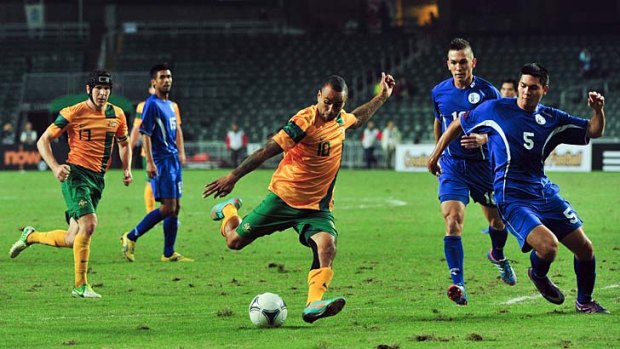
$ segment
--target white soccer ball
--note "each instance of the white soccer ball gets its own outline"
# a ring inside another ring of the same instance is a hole
[[[287,317],[287,307],[283,299],[277,294],[267,292],[256,296],[249,305],[249,316],[252,323],[258,327],[278,327],[283,324]]]

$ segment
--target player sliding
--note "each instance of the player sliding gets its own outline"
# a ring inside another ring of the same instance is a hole
[[[252,154],[230,173],[206,185],[203,194],[205,198],[211,195],[216,199],[230,194],[239,179],[257,168],[268,159],[284,152],[284,157],[272,177],[267,198],[241,220],[237,211],[241,206],[241,199],[234,198],[214,206],[210,215],[215,220],[222,220],[220,232],[225,238],[229,249],[240,250],[261,236],[292,228],[299,234],[299,241],[312,250],[313,260],[308,277],[308,294],[306,306],[303,312],[303,320],[311,323],[321,318],[335,315],[341,311],[345,304],[345,299],[341,297],[322,300],[334,274],[332,266],[336,253],[337,232],[332,213],[334,188],[342,157],[345,129],[362,127],[367,122],[391,95],[395,82],[392,76],[382,73],[380,92],[368,102],[349,113],[343,110],[348,97],[348,86],[342,77],[333,75],[326,79],[317,95],[317,104],[301,110],[262,148]]]
[[[592,244],[582,228],[582,222],[570,204],[559,195],[559,187],[548,179],[544,171],[544,161],[557,145],[564,143],[582,145],[588,144],[590,139],[602,136],[605,126],[604,97],[595,91],[588,94],[588,104],[594,111],[589,121],[540,104],[543,97],[549,90],[547,70],[538,63],[529,63],[522,68],[518,89],[518,97],[488,101],[454,121],[439,140],[427,163],[429,171],[435,175],[441,172],[438,161],[440,155],[450,142],[464,133],[469,134],[474,131],[488,134],[488,142],[495,168],[494,193],[499,212],[520,244],[523,252],[530,252],[531,266],[528,271],[528,275],[542,296],[553,304],[563,304],[564,296],[559,288],[548,277],[550,266],[558,253],[558,241],[574,253],[574,266],[577,282],[577,299],[574,306],[579,313],[609,313],[606,309],[592,299],[596,275],[595,260]],[[473,140],[465,140],[464,146],[476,146]]]

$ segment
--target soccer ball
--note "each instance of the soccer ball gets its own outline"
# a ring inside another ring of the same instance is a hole
[[[256,296],[251,302],[249,306],[249,316],[252,323],[258,327],[278,327],[282,325],[286,319],[287,315],[287,307],[283,299],[277,294],[267,292]]]

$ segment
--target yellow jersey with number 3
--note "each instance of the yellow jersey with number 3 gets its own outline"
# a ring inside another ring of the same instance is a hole
[[[111,163],[110,159],[112,152],[115,138],[122,142],[127,142],[128,132],[126,119],[122,109],[108,103],[102,111],[92,109],[85,101],[62,109],[57,118],[46,130],[53,138],[57,138],[67,131],[68,141],[70,149],[67,162],[76,165],[80,166],[98,173],[104,173],[109,167]]]
[[[325,122],[318,113],[317,106],[313,105],[300,111],[272,138],[284,151],[284,157],[281,161],[270,182],[269,189],[290,206],[299,209],[307,209],[329,211],[333,210],[333,193],[338,172],[340,167],[345,137],[345,130],[357,122],[355,115],[341,111],[340,115],[333,120]]]

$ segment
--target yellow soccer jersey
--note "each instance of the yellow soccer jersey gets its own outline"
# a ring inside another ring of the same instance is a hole
[[[133,128],[139,128],[142,122],[142,114],[145,102],[144,100],[137,105],[136,110],[136,114],[133,123]],[[181,123],[181,116],[179,108],[177,103],[176,102],[172,102],[177,118],[177,126],[182,124]],[[141,157],[145,157],[146,155],[143,147],[141,150]]]
[[[58,138],[63,132],[67,132],[70,149],[67,162],[73,164],[78,165],[98,173],[103,173],[110,167],[110,157],[112,153],[115,138],[122,142],[127,141],[128,131],[125,115],[121,109],[111,104],[107,104],[103,111],[92,109],[85,101],[75,105],[62,109],[57,118],[47,129],[54,138]]]
[[[269,190],[273,192],[290,206],[298,209],[333,210],[333,192],[342,157],[343,145],[345,138],[345,130],[357,122],[355,115],[342,111],[336,119],[326,122],[319,116],[316,105],[300,110],[272,139],[286,152],[269,185]]]

